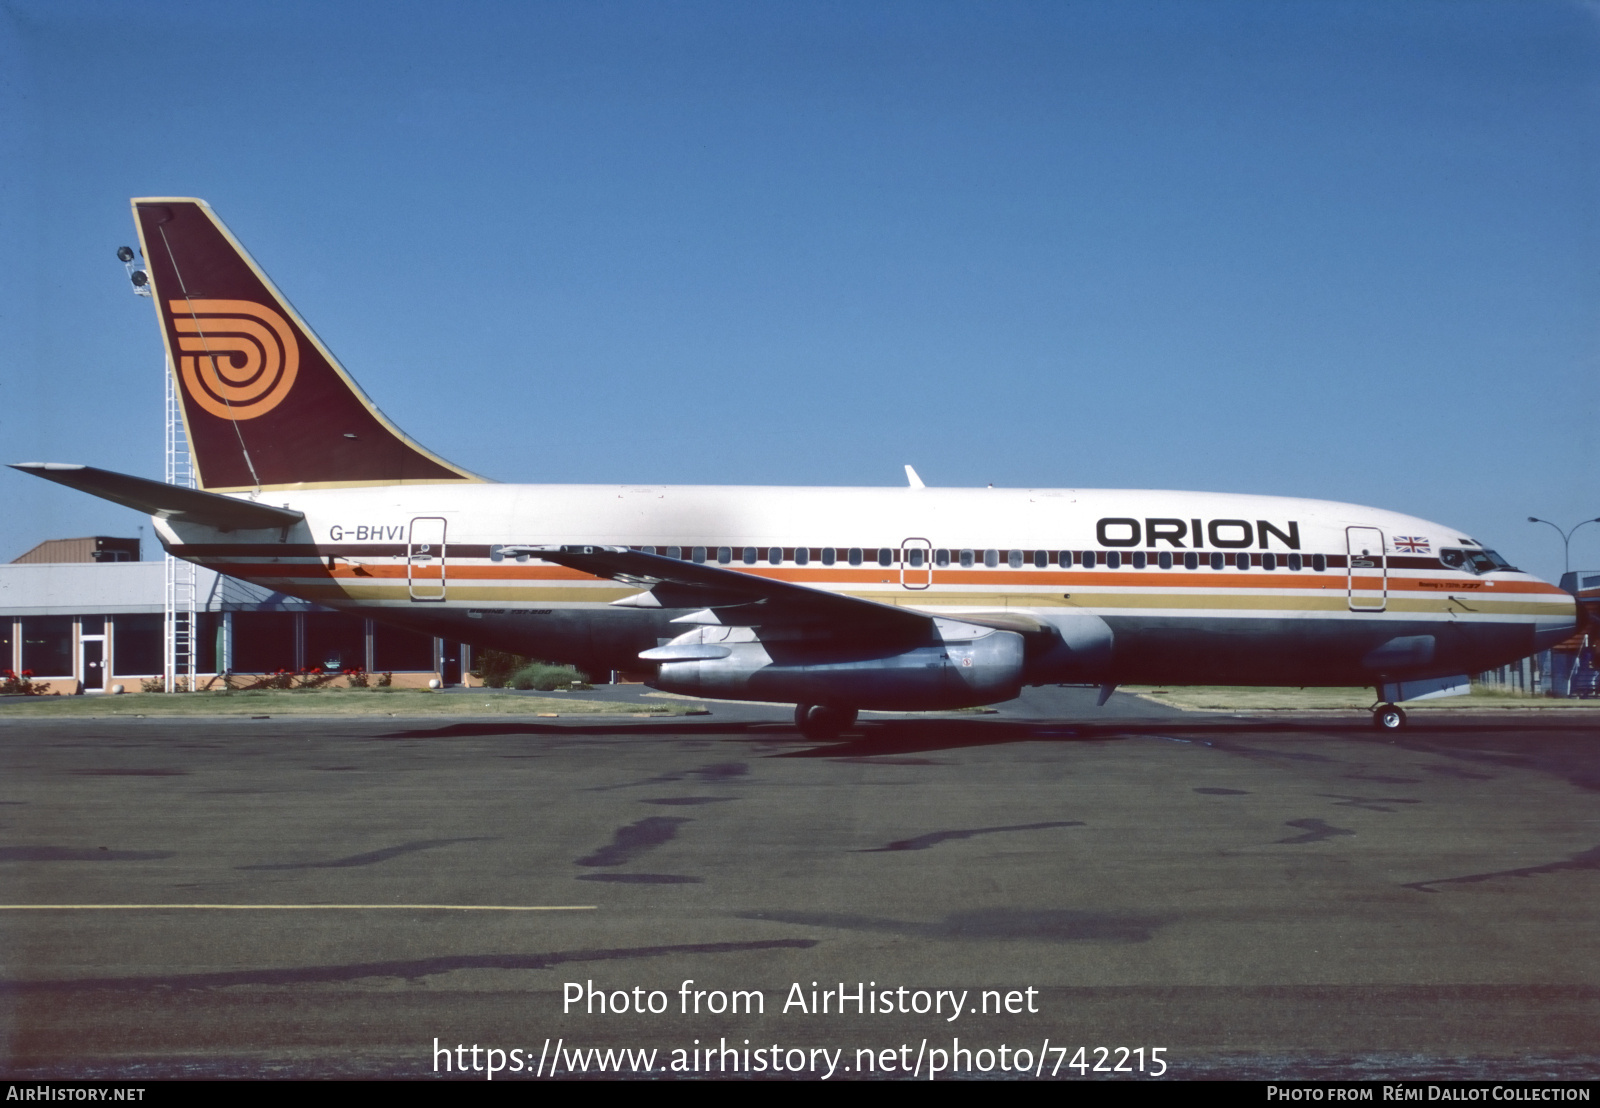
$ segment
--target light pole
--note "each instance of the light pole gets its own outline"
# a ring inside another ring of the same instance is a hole
[[[1581,521],[1565,531],[1553,522],[1536,517],[1529,516],[1527,522],[1542,523],[1551,526],[1562,536],[1564,549],[1564,567],[1563,576],[1570,571],[1570,539],[1573,533],[1584,525],[1600,522],[1600,517]]]

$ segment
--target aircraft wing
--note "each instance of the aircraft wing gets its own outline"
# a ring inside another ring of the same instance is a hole
[[[624,547],[563,545],[551,546],[505,547],[504,554],[526,554],[580,571],[661,592],[667,607],[731,608],[727,622],[750,623],[811,620],[842,624],[871,625],[883,630],[925,632],[931,628],[933,617],[927,614],[753,574],[641,552]]]
[[[10,467],[157,517],[198,523],[225,531],[288,527],[304,519],[304,513],[82,465],[61,463],[18,463]]]

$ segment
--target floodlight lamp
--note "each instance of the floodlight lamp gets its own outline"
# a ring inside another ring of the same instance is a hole
[[[133,250],[129,247],[125,245],[119,247],[116,253],[119,260],[125,263],[131,263],[135,256]]]
[[[148,283],[148,275],[142,270],[136,270],[132,273],[130,278],[134,286],[142,288]]]

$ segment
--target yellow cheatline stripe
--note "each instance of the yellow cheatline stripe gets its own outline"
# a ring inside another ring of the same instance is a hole
[[[275,910],[429,910],[452,911],[496,911],[509,912],[598,910],[594,905],[562,905],[551,906],[420,904],[0,904],[0,910],[231,910],[236,911]]]

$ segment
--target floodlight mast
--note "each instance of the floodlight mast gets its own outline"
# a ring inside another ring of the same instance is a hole
[[[196,651],[198,624],[196,608],[197,581],[195,564],[167,554],[165,558],[163,681],[162,688],[166,693],[196,690]],[[187,488],[196,487],[193,459],[183,425],[181,408],[170,363],[164,363],[165,479],[167,483]],[[135,295],[153,298],[148,275],[131,247],[124,245],[117,249],[116,256],[124,265]]]
[[[1573,533],[1584,525],[1600,522],[1600,517],[1584,520],[1563,531],[1556,523],[1537,517],[1528,516],[1527,521],[1533,523],[1543,523],[1552,527],[1562,536],[1564,552],[1564,562],[1563,575],[1570,573],[1570,540]]]

